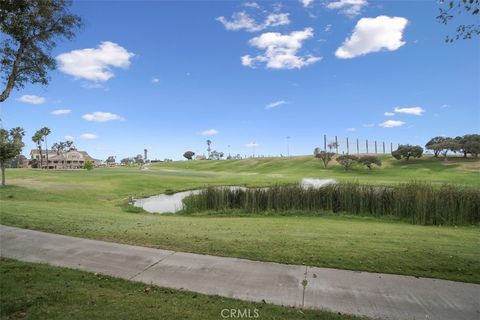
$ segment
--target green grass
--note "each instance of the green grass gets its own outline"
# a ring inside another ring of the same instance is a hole
[[[448,181],[478,187],[478,162],[456,160],[445,162],[434,159],[422,159],[407,165],[402,162],[388,162],[385,168],[372,171],[360,168],[348,173],[337,167],[323,171],[319,161],[305,158],[289,159],[269,159],[237,161],[197,161],[159,164],[143,171],[132,168],[108,168],[83,171],[7,170],[7,182],[11,185],[0,189],[0,223],[15,226],[69,235],[182,251],[247,258],[256,260],[412,275],[480,283],[480,250],[478,244],[480,227],[439,227],[411,225],[393,220],[342,216],[304,216],[300,213],[287,216],[272,215],[260,216],[214,216],[207,214],[165,216],[148,214],[126,207],[128,195],[143,196],[175,190],[199,188],[209,185],[243,185],[256,186],[297,182],[303,177],[333,177],[343,181],[350,176],[364,182],[390,183],[404,181],[406,176],[442,183]],[[358,178],[362,175],[369,178]]]
[[[178,290],[161,288],[100,275],[68,269],[2,259],[0,263],[0,319],[108,319],[167,319],[171,320],[204,319],[223,319],[221,313],[223,309],[251,310],[253,316],[255,308],[259,315],[258,319],[304,319],[337,320],[360,319],[356,317],[333,313],[276,306],[268,304],[247,302],[215,296],[211,296]]]

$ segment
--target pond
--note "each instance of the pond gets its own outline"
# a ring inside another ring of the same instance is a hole
[[[162,194],[150,197],[135,200],[133,206],[142,208],[149,213],[174,213],[183,209],[183,205],[182,201],[186,196],[197,194],[203,190],[199,189],[197,190],[193,190],[180,192],[172,194]],[[306,188],[319,188],[337,182],[333,179],[318,179],[304,178],[299,185]],[[238,189],[246,189],[245,187],[235,186],[225,186],[220,188],[227,188],[231,190]]]

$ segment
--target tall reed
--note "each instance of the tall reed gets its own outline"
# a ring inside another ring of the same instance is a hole
[[[480,190],[472,188],[454,185],[437,186],[432,184],[416,182],[411,182],[390,186],[383,186],[363,185],[356,183],[342,183],[328,185],[318,189],[295,186],[275,186],[267,188],[234,189],[210,187],[195,195],[190,196],[184,199],[184,212],[215,211],[226,211],[238,208],[246,213],[257,213],[269,211],[307,211],[315,213],[326,211],[337,213],[342,212],[355,215],[386,216],[397,217],[415,224],[432,225],[463,225],[480,223]]]

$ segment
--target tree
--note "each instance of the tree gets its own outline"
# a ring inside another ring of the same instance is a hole
[[[0,102],[6,101],[14,87],[20,89],[27,83],[39,83],[44,85],[48,84],[49,79],[47,73],[56,67],[55,59],[51,56],[51,52],[56,46],[58,39],[73,39],[76,30],[81,26],[81,18],[69,12],[70,1],[64,0],[1,0],[0,5],[0,30],[3,35],[0,44],[1,77],[4,81],[5,86],[0,96]]]
[[[134,159],[135,163],[141,167],[141,165],[142,167],[144,163],[144,159],[143,159],[141,154],[137,154],[137,155]]]
[[[448,153],[450,151],[454,152],[458,152],[462,149],[458,140],[450,138],[445,138],[443,141],[436,144],[436,148],[438,148],[446,161]]]
[[[110,166],[115,163],[115,156],[109,156],[106,160],[107,166]]]
[[[353,165],[357,163],[358,159],[358,157],[354,155],[345,154],[347,155],[345,155],[337,156],[336,161],[344,167],[347,172]]]
[[[187,151],[183,154],[183,158],[184,157],[188,160],[192,160],[195,154],[195,153],[191,151]]]
[[[84,163],[84,164],[83,168],[89,171],[93,169],[94,167],[94,165],[92,161],[88,160],[87,159]]]
[[[330,152],[332,152],[332,149],[335,149],[337,154],[338,152],[339,144],[336,142],[332,142],[327,145],[329,149]]]
[[[399,160],[403,158],[407,161],[412,157],[416,158],[420,158],[422,156],[423,152],[423,148],[419,146],[414,146],[410,145],[406,144],[408,145],[399,145],[397,149],[398,150],[392,151],[392,155],[395,159]]]
[[[5,164],[20,154],[24,145],[22,140],[24,135],[24,130],[18,127],[8,131],[4,129],[0,129],[0,165],[2,173],[2,186],[5,186]]]
[[[207,150],[208,158],[210,159],[211,146],[212,142],[212,141],[208,139],[206,140],[207,146]]]
[[[35,144],[36,143],[38,150],[39,148],[40,158],[40,169],[44,168],[43,167],[43,160],[42,147],[41,143],[43,142],[43,136],[40,130],[37,130],[35,134],[32,136],[32,140]]]
[[[121,159],[120,163],[127,166],[131,165],[134,161],[133,158],[124,158],[122,159]]]
[[[463,153],[464,157],[467,157],[468,153],[477,158],[479,153],[480,155],[480,135],[478,134],[468,134],[461,137],[457,137],[454,139],[458,142],[460,150],[459,151]]]
[[[428,150],[432,150],[434,153],[434,157],[438,157],[438,156],[442,150],[441,146],[438,144],[445,141],[446,139],[447,138],[440,136],[438,136],[431,139],[426,143],[425,148]]]
[[[211,151],[210,155],[210,159],[215,160],[220,160],[224,157],[224,153],[223,152],[219,152],[215,150],[213,151]]]
[[[49,169],[49,153],[48,148],[47,137],[51,132],[51,131],[48,127],[44,127],[40,129],[40,131],[42,135],[45,140],[46,159],[47,165],[47,169]]]
[[[328,152],[320,150],[320,148],[315,148],[314,153],[315,157],[321,159],[323,163],[325,168],[327,168],[328,164],[333,158],[335,154],[336,153],[330,152]]]
[[[472,37],[480,35],[480,27],[477,16],[480,11],[480,0],[440,0],[440,14],[435,18],[440,22],[446,25],[457,16],[463,16],[461,20],[466,21],[471,18],[472,23],[458,25],[456,29],[456,35],[453,37],[447,36],[445,41],[450,43],[456,40],[463,39],[472,39]]]
[[[359,158],[359,163],[363,164],[364,165],[370,170],[372,169],[372,165],[374,165],[381,166],[382,164],[381,160],[379,157],[371,155],[364,155]]]

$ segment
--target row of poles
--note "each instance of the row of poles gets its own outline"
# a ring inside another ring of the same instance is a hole
[[[374,140],[374,153],[377,154],[379,153],[379,146],[376,140]],[[350,152],[350,142],[348,136],[346,139],[346,149],[348,155]],[[360,147],[359,140],[357,137],[356,142],[356,150],[357,154],[360,154]],[[382,153],[385,154],[386,152],[386,145],[384,141],[382,141],[381,144]],[[339,145],[337,136],[335,136],[336,153],[338,154]],[[324,149],[326,152],[327,148],[327,136],[325,133],[324,138]],[[369,152],[369,143],[368,138],[365,142],[366,150],[367,155]],[[393,143],[390,143],[390,154],[393,150]],[[400,144],[397,144],[397,149],[399,145]]]

